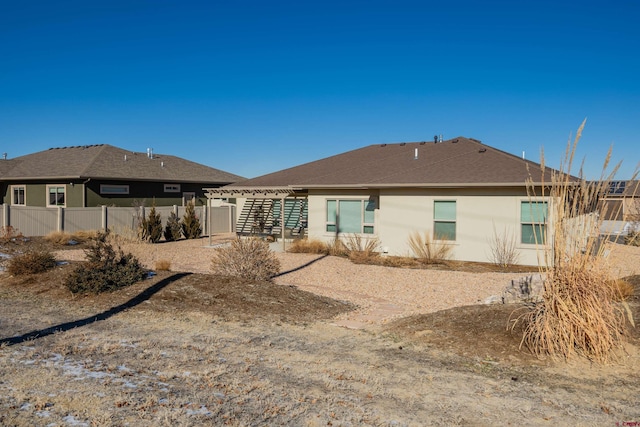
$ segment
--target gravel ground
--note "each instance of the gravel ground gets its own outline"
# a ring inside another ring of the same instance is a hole
[[[359,309],[337,318],[336,323],[346,327],[359,328],[383,324],[392,319],[418,313],[428,313],[458,306],[478,304],[490,296],[500,294],[511,279],[521,277],[523,273],[472,273],[452,271],[408,269],[356,264],[339,257],[276,252],[281,264],[281,274],[276,280],[276,284],[291,285],[324,296],[356,304]],[[124,244],[122,248],[138,257],[145,267],[153,269],[158,260],[170,260],[172,271],[186,271],[202,273],[210,273],[209,264],[215,246],[228,241],[231,235],[218,236],[210,242],[208,238],[156,244]],[[85,253],[81,250],[58,251],[57,258],[71,261],[83,259]]]
[[[335,322],[343,327],[362,328],[382,325],[393,319],[420,313],[429,313],[459,306],[480,304],[490,296],[500,295],[511,280],[523,277],[524,273],[497,273],[493,272],[475,273],[452,271],[420,269],[411,269],[355,264],[344,258],[329,256],[275,252],[281,263],[281,275],[275,279],[276,283],[293,286],[324,296],[356,304],[360,309],[338,317]],[[211,240],[207,238],[155,244],[123,244],[122,248],[138,257],[147,268],[154,269],[158,260],[170,260],[172,271],[185,271],[209,274],[212,250],[233,238],[233,235],[218,235]],[[640,273],[640,252],[638,248],[613,244],[610,259],[615,277],[623,277]],[[84,259],[83,250],[67,250],[58,252],[58,259],[73,260]]]

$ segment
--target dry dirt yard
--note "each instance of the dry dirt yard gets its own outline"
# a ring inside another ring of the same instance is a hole
[[[96,296],[72,296],[61,283],[83,253],[74,248],[57,248],[57,259],[72,261],[45,274],[23,277],[0,276],[0,426],[81,426],[266,425],[311,426],[534,425],[632,425],[640,420],[640,333],[630,327],[629,345],[616,364],[601,367],[582,360],[563,362],[537,359],[519,347],[519,334],[506,329],[511,314],[522,306],[480,305],[486,297],[497,294],[511,278],[523,275],[510,273],[402,269],[352,264],[344,259],[280,253],[283,273],[274,283],[252,283],[218,278],[207,273],[211,251],[208,240],[124,246],[152,269],[158,260],[171,260],[171,271],[163,271],[143,282],[118,292]],[[620,246],[610,255],[616,272],[636,285],[636,295],[630,302],[636,319],[640,319],[640,250]],[[46,244],[37,239],[2,246],[0,252],[18,252]]]

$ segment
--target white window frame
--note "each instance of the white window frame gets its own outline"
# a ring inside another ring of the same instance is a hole
[[[18,206],[26,206],[26,185],[12,185],[11,188],[11,205]],[[23,203],[15,203],[14,194],[15,190],[19,190],[17,189],[22,189],[23,191]]]
[[[375,225],[375,212],[373,222],[365,222],[365,211],[369,203],[374,203],[374,213],[378,206],[378,202],[376,197],[360,198],[341,198],[337,197],[335,198],[331,198],[325,199],[325,232],[335,234],[351,233],[349,232],[339,231],[340,202],[347,201],[359,201],[361,206],[360,211],[360,231],[355,234],[371,235],[375,235],[376,230]],[[328,217],[328,206],[329,202],[335,202],[335,213],[337,220],[330,221]],[[333,231],[327,229],[330,227],[334,227]],[[366,232],[365,229],[370,229],[372,232]]]
[[[67,193],[65,184],[50,184],[46,185],[46,206],[49,207],[66,207],[66,203],[67,199],[66,194]],[[50,189],[53,188],[62,188],[63,190],[64,199],[64,203],[60,205],[56,204],[51,204],[49,199],[50,193]]]
[[[100,184],[100,194],[111,195],[128,195],[129,193],[129,185],[118,185],[104,184]],[[119,191],[118,190],[114,191],[109,189],[120,189],[125,191]]]
[[[531,200],[527,199],[525,200],[521,200],[519,206],[519,231],[520,237],[519,241],[520,245],[527,247],[539,245],[546,246],[548,240],[549,220],[549,212],[550,204],[548,200]],[[544,222],[523,221],[522,216],[524,203],[533,204],[546,204],[546,214],[544,217]],[[541,228],[542,234],[542,242],[524,242],[523,226],[528,225],[533,227],[535,237],[535,234],[536,227]]]
[[[439,199],[433,201],[433,236],[434,240],[439,240],[444,241],[453,242],[457,241],[457,200],[445,199]],[[436,218],[436,204],[440,202],[454,203],[455,209],[455,217],[452,221],[451,219]],[[436,234],[436,223],[445,223],[454,224],[454,234],[453,239],[438,239],[438,236]]]
[[[164,186],[164,192],[169,193],[180,193],[181,191],[181,185],[179,184],[171,184],[165,183]]]

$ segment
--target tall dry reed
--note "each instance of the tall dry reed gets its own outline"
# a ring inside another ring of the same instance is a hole
[[[548,355],[565,359],[577,354],[600,363],[606,363],[612,360],[623,344],[625,324],[625,315],[630,315],[628,308],[611,285],[612,277],[607,264],[605,239],[609,238],[599,233],[603,219],[610,213],[601,201],[609,193],[610,184],[620,165],[613,167],[611,172],[607,172],[611,158],[611,150],[607,153],[599,180],[591,181],[584,179],[582,165],[577,176],[571,174],[577,147],[585,122],[579,128],[573,143],[569,141],[559,169],[551,171],[550,182],[546,182],[544,173],[540,182],[530,178],[527,184],[530,201],[548,200],[548,218],[546,223],[535,236],[546,234],[545,241],[535,242],[539,252],[540,269],[545,278],[543,300],[520,319],[525,320],[525,329],[521,343],[538,355]],[[542,154],[542,168],[544,172],[544,153]]]

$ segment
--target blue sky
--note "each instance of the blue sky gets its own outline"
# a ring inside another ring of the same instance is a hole
[[[447,139],[466,135],[492,146],[539,162],[543,147],[547,164],[557,166],[569,138],[586,117],[587,123],[577,153],[589,178],[598,178],[606,151],[613,145],[613,162],[623,161],[617,178],[629,178],[640,161],[640,34],[638,1],[580,2],[455,1],[443,2],[415,1],[272,2],[258,1],[209,2],[179,1],[0,1],[0,151],[14,157],[53,147],[106,143],[139,152],[152,147],[156,153],[172,154],[247,177],[253,177],[371,144],[431,140],[436,133]]]

